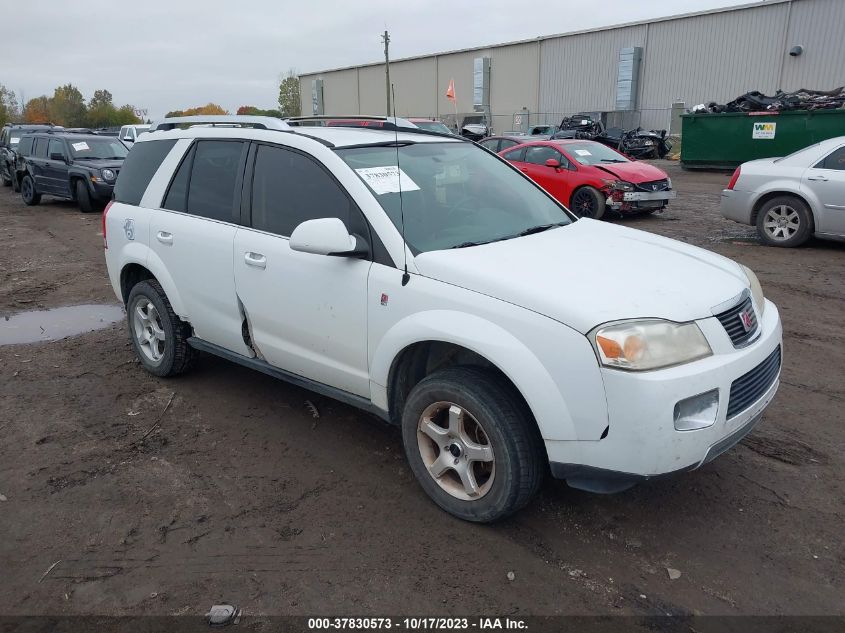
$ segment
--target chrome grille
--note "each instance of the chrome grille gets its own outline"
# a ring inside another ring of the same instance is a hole
[[[780,370],[781,364],[781,349],[779,345],[762,363],[733,382],[731,386],[727,415],[728,419],[736,416],[762,397],[774,382]]]
[[[721,323],[735,347],[741,347],[747,344],[755,335],[758,329],[758,320],[752,304],[750,296],[746,296],[739,304],[715,316]],[[747,328],[741,316],[744,312],[749,318],[749,325]]]

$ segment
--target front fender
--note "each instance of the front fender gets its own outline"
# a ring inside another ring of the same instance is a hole
[[[430,310],[410,315],[398,322],[386,332],[373,354],[370,367],[373,400],[376,405],[387,409],[387,386],[392,363],[404,349],[413,344],[428,341],[438,341],[462,346],[482,356],[502,371],[513,383],[528,403],[544,439],[573,440],[577,438],[570,410],[560,393],[558,387],[544,365],[528,347],[505,329],[481,317],[453,310]]]

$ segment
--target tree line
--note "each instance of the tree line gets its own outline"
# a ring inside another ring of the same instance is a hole
[[[90,128],[113,127],[142,122],[147,112],[129,104],[118,106],[114,104],[112,94],[106,89],[96,90],[90,100],[86,101],[80,90],[71,83],[55,88],[52,96],[43,95],[29,100],[23,105],[19,105],[15,93],[0,84],[0,126],[9,123],[52,124],[67,127],[86,127]]]

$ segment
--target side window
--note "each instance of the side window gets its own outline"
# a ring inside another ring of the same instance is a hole
[[[186,211],[188,185],[193,158],[196,145],[192,145],[186,153],[181,162],[174,177],[172,179],[163,203],[161,208],[182,212]]]
[[[525,152],[525,148],[521,148],[506,153],[504,156],[506,160],[519,162],[524,161]]]
[[[32,152],[33,141],[33,137],[23,137],[20,141],[18,151],[19,154],[24,157],[29,156]]]
[[[136,206],[139,205],[144,193],[152,178],[176,142],[175,140],[159,140],[140,143],[133,147],[127,156],[121,169],[114,191],[114,197],[116,201]]]
[[[56,156],[61,156],[63,160],[65,155],[65,151],[64,144],[58,139],[53,138],[49,140],[48,151],[48,156],[52,161],[52,159],[61,160]]]
[[[540,165],[545,165],[545,162],[549,159],[555,159],[562,163],[563,163],[561,154],[553,148],[548,146],[532,146],[526,149],[525,162]]]
[[[38,158],[46,158],[47,154],[47,144],[48,139],[43,137],[36,137],[35,142],[35,146],[34,150],[33,155]]]
[[[519,142],[508,139],[503,139],[501,142],[499,151],[501,151],[509,148],[518,145],[518,143]]]
[[[234,221],[236,193],[235,186],[245,155],[247,144],[241,141],[216,141],[207,140],[197,142],[194,153],[190,178],[188,183],[187,212],[205,218],[230,222]]]
[[[489,139],[481,143],[482,146],[491,151],[495,152],[499,151],[498,149],[499,139]]]
[[[815,167],[818,168],[834,170],[845,170],[845,146],[843,146],[834,151],[817,164]]]
[[[366,225],[359,211],[353,205],[346,193],[317,162],[294,151],[276,147],[260,145],[256,154],[252,188],[252,226],[257,229],[288,237],[298,225],[306,220],[333,217],[341,219],[350,232],[366,234]]]

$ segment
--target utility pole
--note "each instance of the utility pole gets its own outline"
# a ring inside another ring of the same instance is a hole
[[[388,31],[386,29],[382,37],[384,45],[385,64],[386,82],[386,116],[391,116],[391,87],[390,82],[389,59],[389,47],[390,39]]]

